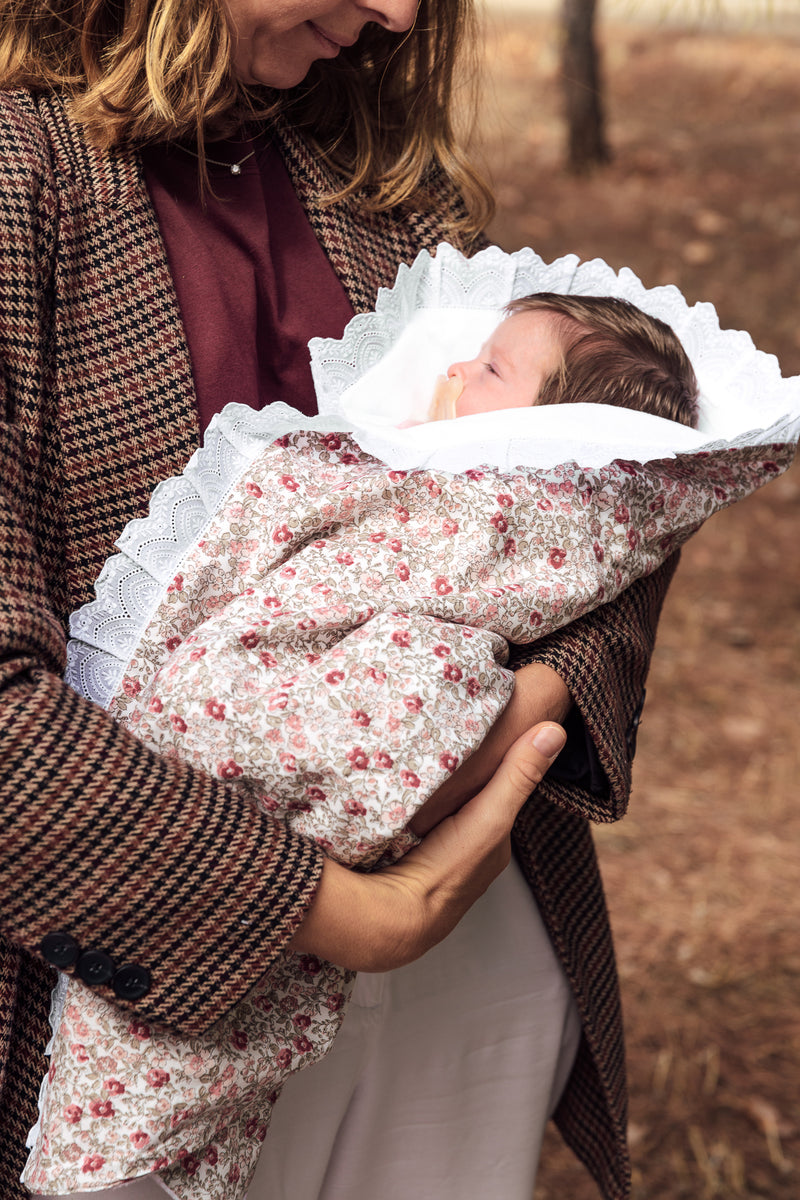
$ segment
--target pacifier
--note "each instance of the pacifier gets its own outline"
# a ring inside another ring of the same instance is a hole
[[[429,421],[447,420],[457,417],[456,404],[464,389],[463,381],[456,376],[447,376],[441,375],[437,377],[427,419]]]

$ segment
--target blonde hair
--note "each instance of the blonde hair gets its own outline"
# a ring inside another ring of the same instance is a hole
[[[510,302],[505,309],[509,315],[529,311],[552,314],[563,353],[559,364],[542,383],[535,404],[539,405],[575,402],[599,403],[640,410],[696,428],[698,413],[698,385],[692,365],[678,337],[669,325],[621,298],[537,293]]]
[[[397,206],[424,208],[432,177],[442,172],[465,202],[453,215],[453,227],[467,242],[481,230],[493,212],[490,191],[468,161],[453,125],[459,56],[467,51],[474,80],[475,57],[475,20],[471,0],[420,0],[413,29],[399,36],[375,24],[366,25],[356,45],[342,49],[336,61],[314,63],[303,85],[285,92],[245,87],[232,71],[232,40],[221,0],[0,0],[0,86],[64,92],[71,115],[84,126],[88,138],[99,147],[157,142],[186,137],[197,138],[201,159],[206,136],[226,136],[247,121],[284,114],[342,179],[342,188],[332,200],[356,195],[365,206],[378,212]]]

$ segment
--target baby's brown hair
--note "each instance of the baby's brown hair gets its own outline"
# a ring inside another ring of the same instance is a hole
[[[537,405],[576,402],[599,403],[640,410],[696,428],[698,416],[698,387],[695,374],[685,350],[670,326],[621,298],[537,293],[511,301],[505,309],[509,315],[527,311],[552,313],[564,349],[561,365],[543,381],[536,401]]]

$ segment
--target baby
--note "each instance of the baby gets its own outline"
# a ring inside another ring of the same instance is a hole
[[[600,472],[565,466],[549,473],[476,469],[461,473],[389,470],[345,435],[303,429],[272,442],[255,458],[179,567],[133,656],[110,711],[152,746],[252,788],[254,798],[345,862],[369,867],[388,852],[397,857],[433,821],[423,802],[481,742],[512,694],[513,674],[504,668],[509,643],[527,642],[593,608],[654,567],[707,515],[713,472],[687,498],[672,504],[673,467],[615,463]],[[337,1031],[352,980],[330,964],[290,955],[204,1039],[178,1039],[134,1020],[90,991],[70,984],[55,1044],[39,1134],[24,1179],[33,1192],[62,1194],[112,1183],[154,1170],[180,1199],[231,1200],[244,1192],[284,1078],[324,1055]],[[693,426],[698,402],[694,372],[672,329],[621,300],[541,294],[514,301],[476,359],[449,367],[447,405],[431,419],[569,401],[589,401],[637,408]]]
[[[639,410],[695,427],[697,419],[697,382],[686,352],[670,326],[619,298],[538,293],[512,301],[506,308],[507,316],[496,328],[475,359],[451,364],[446,376],[438,378],[427,420],[440,420],[505,409],[575,402],[599,403]]]

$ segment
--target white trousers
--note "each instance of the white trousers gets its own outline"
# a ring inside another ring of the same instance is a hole
[[[531,1200],[544,1129],[567,1080],[581,1035],[576,1007],[519,867],[512,863],[446,940],[416,963],[385,975],[360,975],[340,1033],[327,1058],[288,1080],[278,1103],[247,1200],[423,1200],[481,1200],[494,1195],[507,1200]],[[93,1200],[166,1200],[164,1191],[153,1177],[90,1195]]]

